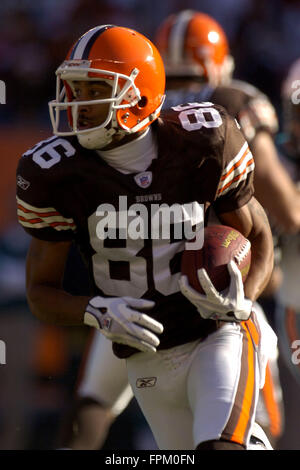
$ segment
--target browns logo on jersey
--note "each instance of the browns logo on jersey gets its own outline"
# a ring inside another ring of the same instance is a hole
[[[179,291],[180,260],[186,239],[184,232],[175,237],[171,227],[168,236],[154,237],[151,228],[146,236],[132,237],[128,230],[144,212],[150,225],[153,208],[181,206],[193,204],[202,209],[204,218],[208,207],[212,205],[217,213],[228,212],[246,204],[253,194],[253,159],[247,144],[234,119],[229,116],[223,107],[207,102],[178,105],[163,113],[150,129],[157,144],[157,156],[143,174],[124,174],[108,165],[96,151],[85,149],[79,145],[76,137],[52,137],[36,145],[21,157],[17,172],[19,181],[26,181],[30,184],[17,184],[18,217],[22,226],[34,237],[50,241],[75,240],[89,266],[93,288],[93,295],[142,297],[157,302],[150,315],[164,324],[164,332],[161,337],[160,349],[165,349],[205,336],[217,327],[213,320],[203,320],[194,307]],[[120,357],[126,357],[135,350],[120,344],[114,344],[114,351]],[[108,213],[116,223],[115,227],[107,227],[108,235],[99,236]],[[121,227],[121,213],[127,217],[125,225]],[[170,218],[169,226],[176,224]],[[132,210],[136,211],[132,218]]]

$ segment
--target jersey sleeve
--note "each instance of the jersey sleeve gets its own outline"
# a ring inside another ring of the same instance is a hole
[[[263,130],[273,135],[277,133],[279,126],[276,112],[268,97],[254,86],[242,81],[237,80],[233,80],[230,86],[222,86],[215,88],[211,100],[225,107],[229,114],[237,119],[241,127],[243,134],[250,145],[257,133]]]
[[[49,174],[33,162],[31,157],[30,150],[20,158],[17,169],[16,188],[17,212],[18,220],[26,232],[36,238],[47,241],[65,241],[74,239],[76,231],[76,225],[74,219],[61,206],[59,198],[59,189],[49,181]]]
[[[222,170],[217,189],[213,205],[216,212],[221,213],[233,211],[246,204],[250,200],[254,193],[253,179],[254,175],[254,160],[252,154],[236,120],[227,115],[227,124],[222,159]]]
[[[249,143],[252,141],[259,131],[265,131],[274,136],[277,132],[279,127],[276,113],[274,108],[266,96],[262,94],[258,94],[255,96],[250,98],[246,106],[242,109],[240,111],[238,115],[238,119],[244,134]]]

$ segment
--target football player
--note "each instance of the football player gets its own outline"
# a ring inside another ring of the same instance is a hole
[[[250,442],[259,389],[264,384],[266,363],[276,344],[276,338],[269,325],[253,312],[253,304],[268,282],[273,268],[273,251],[272,234],[264,211],[253,195],[254,159],[236,121],[221,107],[208,102],[183,103],[159,115],[164,99],[165,77],[162,59],[155,46],[142,35],[131,29],[106,24],[89,30],[72,47],[66,59],[57,70],[57,98],[49,103],[54,136],[37,144],[23,155],[16,174],[28,185],[17,186],[18,215],[20,223],[33,236],[27,259],[27,295],[31,310],[40,320],[63,325],[88,325],[97,329],[112,342],[114,355],[125,360],[130,384],[160,449],[182,449],[245,450]],[[244,286],[235,262],[227,264],[231,279],[229,288],[221,293],[216,292],[205,272],[199,271],[199,280],[207,295],[202,295],[192,290],[180,273],[180,257],[192,232],[177,235],[176,225],[202,226],[211,206],[221,222],[240,230],[252,243],[252,264]],[[89,267],[94,289],[92,297],[67,294],[62,287],[64,268],[72,240],[77,243]],[[156,225],[152,223],[158,211],[175,206],[180,208],[179,214]]]
[[[282,356],[286,364],[296,380],[300,384],[299,352],[300,338],[299,322],[300,304],[299,279],[300,269],[299,265],[300,247],[299,230],[297,234],[282,234],[280,238],[281,256],[281,261],[280,265],[283,272],[283,280],[280,288],[278,292],[278,307],[276,313],[276,319],[280,346],[282,351]],[[300,194],[300,77],[300,58],[292,64],[282,87],[283,127],[283,133],[278,136],[278,146],[281,158],[289,172],[290,176],[298,186],[298,190]]]
[[[189,10],[169,17],[158,30],[155,41],[164,58],[167,75],[167,90],[164,108],[175,106],[180,102],[189,103],[208,100],[222,105],[237,119],[246,138],[249,142],[257,166],[255,184],[261,201],[285,231],[294,230],[299,220],[299,211],[295,210],[297,199],[291,203],[296,189],[279,161],[273,141],[273,137],[278,128],[276,113],[267,97],[249,84],[231,79],[234,64],[229,52],[228,42],[225,33],[217,22],[207,15]],[[92,347],[85,361],[76,395],[72,418],[76,424],[75,430],[63,444],[76,448],[87,444],[84,430],[89,429],[90,411],[92,404],[98,415],[98,433],[93,432],[93,439],[87,439],[96,449],[103,442],[109,425],[124,408],[130,399],[130,391],[127,387],[127,376],[124,363],[113,358],[109,370],[107,366],[109,351],[104,354],[105,343],[102,334],[95,332]],[[268,365],[266,384],[261,393],[258,408],[257,420],[264,426],[274,446],[282,430],[283,420],[283,411],[281,405],[281,393],[276,357]],[[272,279],[272,291],[277,286],[279,277],[276,269]],[[113,380],[114,375],[119,378],[119,394]],[[262,308],[256,304],[257,315],[263,315]],[[105,361],[99,360],[97,350],[101,350]],[[267,195],[265,189],[266,181],[270,189]],[[275,203],[275,195],[280,203]]]
[[[279,241],[281,252],[280,266],[283,274],[283,279],[276,300],[275,321],[280,353],[282,360],[281,371],[284,382],[284,398],[287,429],[281,444],[283,448],[290,448],[299,449],[299,442],[296,430],[299,425],[298,401],[300,380],[300,297],[299,289],[300,263],[300,237],[299,232],[295,234],[281,234]],[[300,58],[291,65],[283,84],[282,88],[283,132],[278,135],[277,142],[281,160],[288,170],[291,177],[298,186],[300,193],[300,98]]]

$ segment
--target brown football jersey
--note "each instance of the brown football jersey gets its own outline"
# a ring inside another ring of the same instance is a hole
[[[261,92],[255,87],[243,81],[237,80],[232,80],[230,84],[226,86],[222,86],[212,87],[208,85],[201,87],[200,91],[195,92],[187,91],[186,89],[172,90],[167,91],[167,96],[164,105],[165,109],[174,106],[178,103],[202,102],[209,101],[222,106],[227,110],[230,115],[237,119],[240,125],[245,137],[250,144],[253,139],[259,131],[264,130],[273,135],[278,131],[278,121],[275,109],[270,102],[267,96]]]
[[[88,264],[93,284],[93,295],[141,297],[155,301],[155,307],[148,313],[164,325],[164,331],[159,348],[164,349],[203,337],[216,328],[215,321],[202,319],[196,309],[181,293],[178,286],[181,256],[187,237],[184,230],[174,230],[185,225],[186,210],[180,209],[181,218],[168,209],[195,207],[205,216],[206,209],[212,204],[217,213],[228,212],[246,204],[253,194],[253,159],[247,144],[234,119],[221,106],[214,106],[210,103],[182,105],[163,113],[151,128],[157,143],[157,156],[145,171],[137,174],[123,174],[103,161],[97,152],[82,148],[75,137],[53,137],[36,145],[21,157],[17,172],[17,197],[19,222],[34,237],[49,241],[74,240]],[[169,233],[158,232],[152,222],[160,209],[163,214],[159,224],[169,226]],[[134,349],[114,343],[114,351],[120,357],[125,357],[133,353]]]

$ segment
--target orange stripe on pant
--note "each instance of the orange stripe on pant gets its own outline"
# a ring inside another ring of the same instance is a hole
[[[252,343],[252,339],[248,330],[242,321],[241,327],[245,332],[247,337],[248,343],[248,376],[245,390],[242,405],[240,416],[237,424],[232,436],[232,440],[241,443],[245,444],[250,423],[251,417],[251,410],[253,414],[253,408],[255,397],[255,379],[256,357],[256,353]]]
[[[250,318],[246,321],[242,323],[247,327],[247,328],[254,343],[256,347],[258,347],[260,340],[260,331],[258,325],[257,327],[257,322],[256,317],[254,312],[252,312]]]
[[[256,368],[256,353],[252,339],[248,329],[245,324],[247,322],[241,322],[240,327],[243,334],[243,348],[241,360],[241,369],[239,382],[232,410],[226,426],[220,438],[222,438],[236,442],[245,446],[246,444],[249,431],[252,420],[255,410],[256,392],[256,376],[255,372]]]
[[[266,368],[266,372],[265,383],[262,392],[264,400],[265,405],[269,419],[269,426],[270,432],[273,437],[279,437],[282,431],[282,425],[281,412],[275,396],[275,388],[269,363],[268,363]]]

